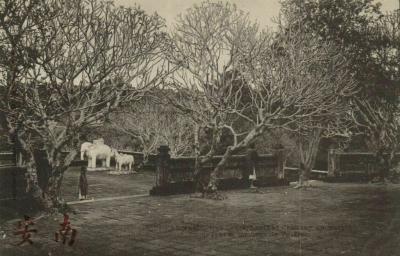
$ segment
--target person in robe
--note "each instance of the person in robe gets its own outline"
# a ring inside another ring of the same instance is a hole
[[[86,175],[86,167],[82,166],[81,169],[79,180],[79,200],[85,200],[87,199],[88,191],[88,183]]]

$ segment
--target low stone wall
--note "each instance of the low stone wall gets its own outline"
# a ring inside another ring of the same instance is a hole
[[[367,180],[374,176],[378,174],[378,170],[376,170],[376,159],[373,153],[367,152],[340,152],[334,149],[329,151],[328,158],[328,176],[331,178],[340,178],[349,180],[352,179],[363,180]],[[400,153],[396,153],[392,164],[396,165],[400,163]]]
[[[148,169],[155,170],[157,159],[157,155],[153,154],[150,154],[148,157],[147,162],[144,162],[144,157],[143,153],[139,152],[123,150],[118,150],[119,154],[120,153],[126,154],[134,156],[134,162],[135,160],[134,166],[143,169]],[[114,162],[113,159],[112,162]]]
[[[0,153],[0,166],[15,166],[16,164],[16,158],[14,153],[12,152],[7,151],[3,151],[1,152]]]
[[[26,191],[25,193],[26,186],[26,182],[25,177],[26,169],[13,166],[7,167],[0,167],[0,200],[17,199],[26,196]]]
[[[285,155],[283,149],[273,154],[258,155],[255,161],[249,162],[249,157],[246,155],[237,155],[231,156],[221,172],[217,176],[219,179],[219,189],[227,189],[242,188],[250,186],[248,175],[253,172],[253,165],[255,168],[257,179],[254,185],[262,186],[269,185],[286,184],[284,177],[284,169]],[[194,181],[195,157],[189,157],[171,158],[168,153],[169,147],[160,147],[158,156],[156,176],[156,184],[149,193],[152,195],[162,195],[182,193],[189,193],[194,192],[195,186]],[[203,173],[208,174],[215,168],[222,158],[222,156],[214,156],[211,161],[201,167]]]

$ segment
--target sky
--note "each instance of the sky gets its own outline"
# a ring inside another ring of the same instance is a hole
[[[157,12],[162,17],[166,19],[167,25],[173,24],[178,14],[183,13],[195,3],[199,3],[204,0],[114,0],[116,6],[122,5],[125,6],[132,6],[136,3],[143,9],[149,13]],[[281,0],[225,0],[229,2],[235,3],[238,8],[249,13],[252,18],[260,23],[260,25],[267,26],[273,26],[274,24],[272,18],[278,15],[280,6],[279,1]],[[399,8],[399,0],[378,0],[375,2],[382,2],[382,11],[391,11]]]

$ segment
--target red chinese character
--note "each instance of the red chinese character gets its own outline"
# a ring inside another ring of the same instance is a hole
[[[59,231],[55,233],[55,241],[58,242],[59,240],[59,236],[61,236],[63,243],[64,245],[69,235],[71,235],[70,240],[68,244],[71,246],[75,242],[75,238],[77,233],[76,229],[72,228],[69,220],[69,216],[68,214],[64,214],[64,219],[62,223],[60,223],[61,228],[60,229]]]
[[[34,225],[34,223],[32,219],[29,216],[25,215],[24,214],[24,219],[23,221],[19,221],[18,226],[18,230],[13,234],[17,235],[21,235],[22,241],[16,245],[20,245],[26,242],[28,242],[33,245],[33,241],[29,238],[31,238],[31,233],[37,233],[37,229],[29,229],[29,226]]]

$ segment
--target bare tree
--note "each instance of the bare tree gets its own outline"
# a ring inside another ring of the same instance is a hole
[[[243,134],[234,130],[233,123],[239,118],[246,118],[245,116],[233,115],[233,111],[238,113],[249,109],[249,105],[243,104],[242,100],[244,84],[240,74],[236,69],[240,50],[245,41],[257,30],[257,26],[250,23],[247,16],[237,10],[235,6],[228,4],[205,2],[198,6],[196,5],[184,16],[180,16],[172,36],[173,49],[169,59],[173,64],[182,67],[172,78],[171,85],[178,95],[177,99],[175,98],[170,102],[185,114],[189,114],[195,123],[194,127],[196,156],[196,177],[199,173],[200,166],[211,159],[215,152],[220,140],[223,129],[230,129],[237,143],[237,137]],[[209,129],[212,134],[208,153],[200,158],[199,153],[199,135],[202,129]]]
[[[359,111],[353,114],[353,117],[360,131],[365,135],[367,147],[375,154],[375,170],[379,172],[380,177],[383,181],[388,176],[388,172],[391,167],[394,155],[399,149],[400,123],[400,119],[398,107],[397,105],[387,104],[377,101],[373,101],[366,99],[355,99]]]
[[[132,9],[116,8],[109,2],[90,0],[55,1],[49,0],[31,1],[7,1],[0,18],[0,43],[6,51],[3,55],[12,54],[17,61],[11,59],[3,62],[1,67],[2,77],[1,85],[7,93],[1,103],[2,111],[6,113],[9,132],[13,134],[30,160],[28,162],[29,184],[39,192],[43,203],[49,207],[58,205],[63,174],[77,153],[77,146],[80,134],[84,129],[101,126],[109,113],[118,107],[121,102],[138,99],[163,77],[161,51],[164,34],[161,30],[163,26],[162,20],[157,16],[149,16],[137,7]],[[33,152],[38,150],[44,150],[51,173],[45,187],[39,188],[37,184],[37,168]],[[65,146],[72,144],[74,149],[65,157],[61,152]]]
[[[161,105],[150,97],[147,97],[126,107],[112,115],[111,120],[112,118],[113,128],[118,130],[134,139],[138,141],[141,146],[141,150],[146,160],[149,154],[153,153],[157,153],[157,149],[160,145],[165,144],[169,146],[171,150],[171,155],[175,157],[190,153],[191,149],[191,142],[193,134],[190,121],[187,117],[178,114],[171,106],[165,105]]]
[[[289,58],[294,57],[291,62],[291,71],[287,70],[292,77],[288,78],[295,81],[304,87],[310,86],[310,88],[317,91],[316,97],[324,101],[317,104],[308,106],[306,112],[313,114],[301,117],[287,127],[295,138],[299,155],[300,165],[300,171],[298,188],[306,186],[312,170],[316,161],[320,143],[322,138],[334,138],[348,142],[352,135],[352,129],[356,126],[351,115],[354,111],[354,107],[351,102],[352,97],[357,93],[355,81],[352,76],[347,62],[334,45],[327,43],[321,43],[316,37],[305,31],[299,24],[299,16],[289,8],[285,8],[282,13],[278,21],[279,30],[276,42],[276,46],[281,54]]]
[[[388,144],[391,140],[387,134],[393,134],[394,130],[390,131],[387,129],[394,129],[395,123],[394,118],[398,103],[398,93],[395,88],[399,81],[399,59],[400,55],[399,24],[399,12],[395,11],[384,15],[380,12],[379,5],[369,1],[315,1],[283,1],[282,6],[286,18],[292,18],[291,23],[297,24],[298,28],[318,35],[320,41],[328,41],[338,47],[352,64],[347,68],[354,74],[359,92],[354,96],[353,109],[359,111],[351,111],[360,128],[358,132],[364,133],[368,146],[377,156],[376,163],[383,163],[383,152],[391,151],[387,147],[393,147]]]
[[[311,170],[315,163],[321,138],[336,136],[349,137],[352,124],[350,117],[351,107],[349,103],[350,97],[356,92],[354,83],[351,75],[347,70],[347,64],[344,58],[335,49],[332,45],[319,43],[313,36],[303,32],[300,28],[292,27],[289,18],[280,21],[278,34],[273,44],[273,52],[269,53],[271,63],[266,63],[267,57],[260,54],[266,60],[261,60],[261,69],[255,78],[260,78],[261,86],[260,95],[256,98],[262,98],[255,103],[265,107],[270,102],[271,109],[266,112],[274,118],[267,123],[270,129],[279,126],[293,132],[297,137],[297,143],[299,152],[301,172],[299,183],[300,187],[308,180]],[[265,102],[265,94],[271,98]],[[267,74],[271,80],[264,80]]]
[[[299,188],[308,186],[308,182],[312,169],[315,165],[319,149],[320,143],[323,138],[333,138],[341,145],[348,144],[354,134],[352,130],[355,126],[355,124],[351,118],[351,113],[350,104],[346,103],[343,103],[340,107],[346,106],[347,104],[348,108],[347,113],[336,108],[332,108],[330,114],[318,120],[309,120],[309,125],[303,127],[299,127],[292,133],[295,138],[299,155],[300,167],[300,172],[298,185],[295,188]]]
[[[343,68],[345,64],[341,56],[327,45],[321,45],[311,37],[303,35],[300,31],[282,30],[278,38],[268,31],[259,31],[258,26],[250,22],[248,16],[237,10],[234,5],[219,3],[205,2],[188,10],[187,14],[179,18],[173,35],[174,51],[170,58],[176,65],[180,65],[182,69],[173,76],[173,84],[185,100],[176,107],[190,114],[199,127],[211,127],[214,135],[211,144],[211,150],[201,159],[206,160],[214,154],[215,147],[219,142],[222,129],[229,129],[235,138],[234,143],[228,147],[222,159],[211,174],[206,191],[216,191],[219,173],[232,154],[246,147],[259,136],[265,132],[278,128],[289,128],[294,125],[300,127],[306,124],[307,118],[322,116],[336,104],[338,97],[350,94],[352,90],[350,76]]]
[[[364,95],[361,97],[354,98],[354,103],[358,111],[353,114],[353,119],[357,124],[360,132],[365,135],[367,147],[375,154],[375,169],[379,171],[382,180],[387,178],[388,172],[391,167],[395,152],[399,150],[400,122],[399,115],[400,111],[399,106],[399,90],[397,85],[400,81],[400,70],[399,66],[400,52],[400,11],[390,12],[380,18],[374,28],[373,34],[383,42],[381,46],[373,53],[377,63],[381,65],[384,72],[385,79],[378,84],[380,90],[377,90],[372,93]]]

